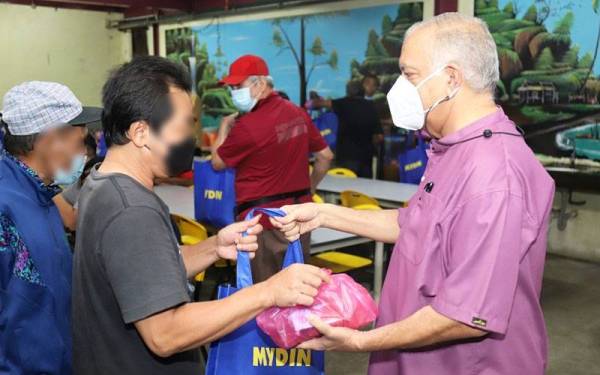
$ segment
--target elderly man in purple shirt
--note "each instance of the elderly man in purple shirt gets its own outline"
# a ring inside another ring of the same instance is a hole
[[[349,232],[395,245],[381,297],[377,328],[365,332],[332,327],[315,318],[310,321],[324,335],[301,345],[313,349],[372,352],[368,374],[453,374],[543,374],[547,360],[547,335],[539,301],[546,249],[546,238],[555,184],[536,159],[513,122],[494,103],[495,82],[499,79],[496,46],[485,24],[476,18],[448,13],[414,25],[407,31],[400,58],[401,76],[387,95],[392,118],[397,126],[414,130],[424,127],[433,138],[426,171],[418,190],[406,207],[398,210],[361,211],[325,204],[307,204],[283,207],[289,215],[274,222],[290,239],[321,226]]]

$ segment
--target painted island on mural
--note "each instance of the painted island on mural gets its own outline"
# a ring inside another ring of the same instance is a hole
[[[599,101],[600,89],[600,64],[597,59],[600,35],[600,3],[596,0],[563,0],[559,1],[521,0],[476,0],[475,5],[475,14],[486,22],[497,44],[500,63],[500,76],[496,97],[510,117],[525,130],[527,142],[540,155],[540,159],[547,164],[558,163],[565,164],[567,156],[569,165],[582,169],[600,169],[600,164],[593,161],[600,161],[600,107]]]

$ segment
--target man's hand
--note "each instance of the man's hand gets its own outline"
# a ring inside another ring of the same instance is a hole
[[[322,224],[322,219],[319,210],[319,205],[315,203],[306,203],[302,204],[282,206],[281,209],[288,214],[284,217],[278,217],[270,218],[271,223],[283,233],[290,242],[298,239],[300,235],[311,231],[321,226]]]
[[[239,114],[238,112],[233,113],[233,114],[223,117],[220,124],[219,131],[221,133],[226,136],[234,125],[236,119]]]
[[[318,350],[356,352],[361,351],[360,338],[363,333],[361,331],[340,327],[332,327],[317,317],[315,316],[309,316],[309,321],[323,336],[318,338],[312,339],[301,344],[297,347],[304,349]]]
[[[269,306],[289,307],[297,305],[311,306],[314,302],[314,297],[317,295],[318,289],[322,282],[329,282],[329,275],[324,271],[315,266],[303,264],[294,264],[274,275],[263,283],[265,291],[269,296]]]
[[[220,230],[217,235],[217,255],[221,258],[235,260],[237,257],[237,250],[248,251],[250,258],[254,258],[258,246],[257,241],[257,236],[263,229],[262,225],[258,223],[260,219],[261,215],[257,215],[253,219],[241,222],[234,223]],[[247,236],[243,236],[243,232],[247,232]]]

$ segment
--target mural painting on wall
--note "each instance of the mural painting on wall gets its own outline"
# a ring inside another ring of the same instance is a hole
[[[486,22],[497,44],[500,63],[500,79],[498,83],[497,96],[498,101],[515,121],[525,130],[527,141],[545,164],[567,164],[600,173],[600,116],[600,63],[597,58],[600,39],[600,5],[598,0],[475,0],[475,14]]]
[[[218,126],[220,116],[236,112],[227,90],[217,85],[218,79],[227,73],[229,64],[243,54],[257,54],[267,61],[277,90],[285,92],[294,103],[303,104],[311,91],[323,97],[333,98],[345,96],[348,90],[361,89],[361,80],[365,74],[377,75],[381,83],[375,98],[382,106],[386,105],[385,95],[399,74],[398,59],[405,31],[411,24],[422,19],[422,2],[400,4],[374,6],[291,17],[227,23],[215,19],[204,26],[179,28],[166,31],[166,52],[168,58],[182,63],[191,70],[197,95],[202,101],[202,125],[204,129]]]

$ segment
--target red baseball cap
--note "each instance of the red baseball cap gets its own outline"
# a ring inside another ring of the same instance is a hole
[[[260,57],[253,55],[244,55],[235,60],[230,66],[228,75],[218,82],[222,85],[226,84],[235,86],[240,84],[250,76],[265,76],[269,75],[268,67],[265,61]]]

